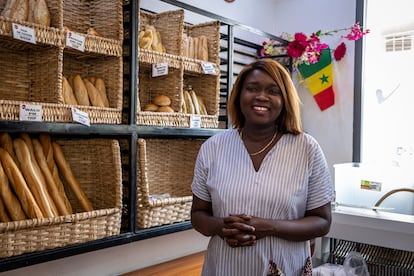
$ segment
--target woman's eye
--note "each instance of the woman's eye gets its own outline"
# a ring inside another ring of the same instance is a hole
[[[247,91],[252,92],[256,92],[259,90],[255,87],[251,86],[247,86],[246,89]]]
[[[281,91],[278,89],[270,89],[269,92],[269,94],[273,95],[277,95],[281,94]]]

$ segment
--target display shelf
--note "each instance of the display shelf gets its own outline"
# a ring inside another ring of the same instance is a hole
[[[127,174],[123,180],[124,188],[127,194],[123,201],[125,208],[125,214],[122,218],[126,222],[119,235],[111,237],[40,251],[0,259],[0,272],[10,270],[102,249],[191,229],[191,222],[187,221],[141,229],[137,229],[136,224],[137,211],[136,199],[137,177],[136,179],[137,143],[137,138],[159,138],[168,139],[183,138],[187,139],[208,138],[228,128],[227,117],[227,98],[230,93],[232,79],[237,76],[238,70],[250,60],[257,58],[257,52],[261,46],[235,37],[234,28],[240,28],[244,30],[267,38],[271,37],[283,43],[287,42],[275,36],[228,19],[180,2],[167,0],[158,0],[179,8],[219,21],[221,26],[220,35],[220,84],[219,121],[226,122],[217,128],[198,128],[151,126],[144,126],[136,124],[137,106],[137,89],[139,82],[138,16],[139,12],[139,1],[129,1],[123,0],[124,13],[123,32],[124,37],[123,58],[123,95],[125,99],[122,104],[122,124],[93,124],[87,126],[76,123],[56,122],[0,121],[0,131],[15,133],[25,132],[34,134],[45,132],[59,137],[80,138],[92,138],[99,137],[122,140],[126,145],[124,152],[127,161],[125,165]]]

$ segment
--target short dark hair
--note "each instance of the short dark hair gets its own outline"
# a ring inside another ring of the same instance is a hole
[[[244,81],[251,72],[255,70],[261,70],[266,73],[277,83],[281,90],[283,99],[284,106],[281,113],[277,119],[278,131],[285,133],[299,134],[303,132],[301,125],[300,110],[300,99],[289,72],[284,66],[275,60],[268,58],[264,58],[253,62],[245,66],[238,75],[231,92],[228,103],[228,114],[234,128],[243,128],[245,123],[245,118],[241,110],[240,101],[240,96]]]

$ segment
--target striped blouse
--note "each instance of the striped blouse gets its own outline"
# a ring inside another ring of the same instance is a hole
[[[255,170],[250,157],[236,129],[230,129],[209,138],[202,146],[199,152],[195,166],[192,190],[197,197],[205,201],[212,202],[213,216],[218,217],[224,217],[230,214],[246,214],[262,218],[277,219],[295,219],[302,218],[306,210],[314,209],[332,201],[333,189],[332,182],[327,164],[323,153],[319,145],[314,138],[307,134],[294,135],[290,134],[283,135],[273,148],[266,155],[258,171]],[[274,236],[259,239],[256,245],[252,246],[232,248],[218,236],[214,236],[210,239],[205,258],[202,275],[207,276],[255,276],[266,275],[271,261],[288,276],[300,275],[310,255],[309,242],[292,242]]]

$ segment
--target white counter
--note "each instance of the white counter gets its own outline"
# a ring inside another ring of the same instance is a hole
[[[332,209],[332,223],[330,231],[327,236],[328,237],[352,241],[379,246],[409,251],[414,251],[414,216],[401,214],[392,213],[381,211],[374,211],[367,209],[338,206]]]

